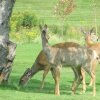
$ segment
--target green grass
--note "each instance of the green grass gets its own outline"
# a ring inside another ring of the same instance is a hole
[[[100,65],[97,66],[96,77],[96,81],[97,93],[95,97],[92,96],[92,87],[88,87],[86,93],[81,95],[80,94],[80,90],[81,92],[82,85],[80,85],[75,95],[71,95],[71,87],[74,76],[72,70],[69,68],[64,68],[61,70],[60,89],[61,95],[59,96],[55,96],[54,93],[54,81],[52,77],[50,71],[46,78],[45,83],[44,89],[43,90],[39,90],[40,85],[42,78],[43,71],[42,73],[42,71],[36,74],[28,83],[25,87],[19,89],[18,85],[19,79],[23,73],[26,69],[26,68],[31,67],[35,60],[37,56],[41,49],[40,43],[31,43],[29,44],[18,44],[17,48],[16,57],[14,61],[13,68],[12,72],[9,79],[9,84],[6,86],[0,86],[0,100],[52,100],[50,99],[55,100],[100,100],[100,77],[99,79],[100,71]],[[45,23],[49,24],[50,25],[55,25],[53,24],[59,25],[59,23],[58,19],[54,16],[53,11],[55,9],[53,9],[58,0],[16,0],[16,2],[14,8],[13,13],[20,12],[24,12],[29,11],[27,12],[35,13],[40,19],[44,19]],[[68,17],[67,24],[73,26],[80,26],[85,25],[85,26],[89,24],[91,25],[95,23],[94,22],[92,8],[90,5],[91,4],[91,0],[75,0],[76,2],[77,7]],[[97,24],[100,25],[100,20],[99,16],[100,16],[99,14],[97,17]],[[87,74],[86,81],[88,85],[89,81],[90,78]],[[98,7],[98,13],[99,11],[100,7],[99,9]]]
[[[61,95],[59,96],[55,96],[54,93],[54,81],[52,77],[50,71],[46,78],[45,83],[44,89],[43,90],[39,90],[40,85],[42,77],[43,72],[42,71],[36,74],[28,83],[25,87],[19,89],[18,84],[19,79],[23,73],[26,69],[27,67],[31,67],[32,63],[33,64],[36,57],[40,51],[41,49],[41,44],[37,44],[33,43],[34,44],[19,44],[17,47],[16,57],[14,61],[13,68],[9,81],[9,84],[6,86],[0,86],[0,100],[52,100],[72,100],[99,100],[100,98],[100,77],[99,79],[100,71],[100,65],[97,66],[96,76],[96,81],[97,93],[95,97],[93,97],[91,93],[92,93],[92,87],[88,87],[86,93],[81,95],[80,93],[82,86],[83,85],[80,85],[75,95],[73,97],[71,94],[71,87],[74,76],[72,70],[69,68],[63,68],[61,71],[60,88]],[[87,85],[89,82],[90,76],[89,78],[88,74],[86,78]]]

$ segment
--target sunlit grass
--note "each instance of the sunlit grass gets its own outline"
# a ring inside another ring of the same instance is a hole
[[[85,93],[81,95],[80,93],[82,86],[83,85],[80,85],[75,95],[71,95],[71,87],[73,80],[74,76],[72,70],[69,68],[63,68],[61,71],[60,87],[60,91],[61,95],[59,96],[55,96],[54,93],[54,81],[50,72],[48,74],[45,80],[45,82],[44,89],[42,90],[39,89],[42,78],[43,71],[40,72],[35,75],[28,83],[25,87],[20,88],[18,85],[19,80],[21,76],[28,67],[31,67],[35,60],[38,54],[41,50],[41,47],[40,38],[36,37],[38,38],[33,41],[36,43],[22,44],[18,44],[16,53],[16,57],[14,61],[12,72],[10,76],[8,85],[6,86],[0,86],[0,100],[100,100],[100,77],[99,79],[100,71],[100,65],[97,66],[96,77],[96,81],[97,93],[95,97],[92,96],[92,87],[88,87],[86,93]],[[52,25],[60,25],[59,21],[55,15],[54,14],[54,7],[57,2],[57,0],[16,0],[16,2],[14,8],[13,13],[21,12],[25,12],[27,11],[33,13],[35,13],[38,17],[39,18],[44,20],[44,23],[48,24],[49,26]],[[91,0],[75,0],[76,2],[77,7],[76,8],[68,17],[66,23],[68,23],[69,26],[79,26],[77,27],[92,25],[94,24],[93,14],[92,10],[93,10],[91,5],[90,7]],[[64,37],[66,41],[75,41],[81,44],[84,44],[84,41],[81,40],[84,39],[79,36],[72,37],[75,35],[69,33],[69,35],[67,35]],[[60,39],[56,36],[51,36],[50,44],[53,44],[58,43],[63,41],[63,39],[61,37]],[[88,86],[89,83],[89,79],[91,78],[87,75],[86,80]],[[98,16],[97,19],[97,24],[100,24],[100,19]],[[73,39],[78,39],[76,40]]]
[[[18,85],[19,79],[23,73],[26,69],[27,67],[31,67],[35,60],[37,56],[41,49],[41,44],[38,44],[34,43],[32,44],[21,44],[17,46],[16,58],[15,58],[13,66],[13,69],[9,80],[9,84],[6,86],[0,86],[0,100],[52,100],[50,99],[57,100],[66,100],[64,99],[71,100],[99,100],[100,96],[100,79],[99,77],[100,73],[100,69],[99,67],[100,65],[97,66],[96,76],[96,80],[97,94],[94,98],[92,95],[92,87],[88,87],[86,93],[81,95],[80,93],[82,86],[83,85],[80,85],[75,95],[73,97],[71,94],[71,87],[73,80],[74,76],[72,70],[69,68],[62,68],[61,73],[60,85],[60,89],[61,95],[57,97],[57,96],[54,95],[54,81],[50,72],[49,73],[46,78],[45,81],[44,89],[42,90],[39,89],[42,78],[43,71],[40,72],[35,75],[28,83],[25,87],[18,88],[20,87]],[[87,86],[89,83],[89,79],[90,79],[89,75],[85,75],[87,76],[86,78]]]

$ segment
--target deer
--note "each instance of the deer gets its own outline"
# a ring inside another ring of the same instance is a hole
[[[88,32],[84,31],[86,30],[81,29],[81,32],[84,33],[85,37],[85,39],[86,47],[91,48],[89,49],[95,50],[98,56],[98,60],[100,63],[99,58],[100,60],[100,43],[93,43],[93,39],[92,41],[91,37],[94,32],[93,33],[94,27]],[[85,78],[85,72],[82,68],[82,74],[84,78],[83,80],[84,88],[85,91],[84,92],[86,91],[86,87]],[[92,69],[92,71],[95,75],[96,69],[97,62],[94,61]],[[92,77],[89,84],[89,86],[92,86],[93,82]],[[98,41],[97,35],[95,39],[96,40]]]
[[[26,85],[29,80],[38,72],[42,70],[44,70],[43,76],[40,88],[41,90],[44,86],[44,80],[49,70],[51,70],[52,75],[54,71],[53,72],[51,67],[50,69],[50,63],[49,63],[45,54],[43,51],[43,49],[38,55],[34,63],[31,68],[27,68],[26,70],[20,78],[19,82],[19,86],[20,84],[21,86]],[[77,47],[81,46],[77,43],[73,42],[62,42],[64,43],[59,43],[52,46],[54,47],[63,48],[67,49],[65,48],[76,46]],[[83,90],[85,90],[85,86],[83,86]]]
[[[26,85],[29,80],[37,73],[38,73],[38,72],[43,70],[44,71],[42,80],[41,84],[40,89],[43,89],[44,85],[44,81],[50,69],[52,74],[53,74],[52,68],[50,68],[50,63],[48,61],[47,57],[43,51],[44,50],[41,50],[37,57],[35,61],[31,67],[32,68],[27,68],[23,74],[20,78],[19,81],[19,85],[22,86]],[[71,42],[61,42],[63,43],[59,43],[52,46],[55,47],[62,48],[66,48],[76,46],[76,47],[81,46],[77,43]]]
[[[92,71],[93,62],[95,61],[98,62],[98,56],[95,51],[94,51],[91,49],[84,47],[81,46],[77,47],[75,46],[66,48],[66,49],[63,48],[53,47],[49,45],[48,40],[49,39],[48,36],[47,31],[48,33],[48,29],[47,25],[44,25],[44,27],[40,26],[41,35],[42,43],[42,48],[47,57],[49,62],[51,65],[51,67],[54,73],[53,77],[55,80],[55,93],[56,95],[60,95],[59,85],[60,77],[60,71],[63,65],[69,65],[72,69],[74,73],[75,77],[72,85],[72,94],[75,94],[76,90],[80,84],[83,78],[82,76],[81,69],[82,68],[90,75],[93,81],[93,93],[94,97],[96,93],[95,78],[95,74]]]

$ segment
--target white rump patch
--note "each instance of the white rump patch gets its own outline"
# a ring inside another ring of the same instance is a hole
[[[93,59],[98,59],[99,57],[97,54],[95,50],[93,50]]]

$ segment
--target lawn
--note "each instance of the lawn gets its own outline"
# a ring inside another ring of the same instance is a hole
[[[25,87],[23,87],[19,88],[18,83],[21,76],[28,67],[31,67],[35,60],[38,54],[41,50],[41,43],[35,42],[37,43],[27,43],[21,44],[21,43],[17,45],[16,56],[15,60],[14,61],[12,72],[10,76],[8,85],[6,86],[0,86],[0,100],[52,100],[50,99],[55,100],[100,100],[100,77],[99,79],[100,71],[100,65],[97,66],[96,77],[96,81],[97,93],[95,97],[92,96],[92,87],[87,87],[87,89],[86,93],[82,94],[80,94],[81,88],[82,90],[82,85],[80,85],[75,95],[71,95],[71,87],[73,80],[74,76],[72,70],[69,68],[62,68],[61,72],[60,87],[60,91],[61,95],[59,96],[55,96],[54,93],[54,81],[50,72],[48,74],[45,80],[45,82],[44,89],[42,90],[39,89],[42,78],[43,71],[40,72],[35,75],[28,83]],[[54,25],[54,24],[58,25],[60,23],[54,14],[54,7],[58,0],[16,0],[16,2],[14,8],[13,13],[24,12],[28,12],[35,13],[40,19],[44,19],[45,23],[49,25]],[[71,25],[72,26],[85,26],[90,24],[92,26],[93,23],[94,25],[94,19],[92,6],[90,6],[91,4],[91,0],[76,0],[76,4],[77,6],[75,10],[68,16],[67,23]],[[88,86],[90,78],[90,77],[87,74],[86,80]],[[100,25],[100,20],[99,16],[100,16],[99,14],[97,17],[97,24]],[[100,8],[97,9],[98,13]],[[83,42],[80,44],[84,44]],[[73,39],[75,38],[73,37],[72,37]],[[83,40],[81,39],[80,39],[81,41]],[[78,41],[79,43],[79,38]]]
[[[72,70],[69,68],[63,68],[61,71],[60,88],[61,95],[59,96],[55,96],[54,93],[54,81],[52,77],[50,71],[46,78],[45,83],[44,89],[42,90],[39,89],[42,77],[43,71],[40,72],[35,75],[28,83],[25,87],[18,88],[18,82],[20,77],[23,73],[27,67],[31,67],[32,63],[33,64],[36,57],[40,51],[41,49],[40,43],[31,43],[29,44],[18,44],[16,53],[16,57],[14,61],[13,68],[12,72],[10,77],[8,86],[0,86],[0,100],[52,100],[50,99],[57,100],[66,100],[64,99],[71,100],[99,100],[100,98],[100,79],[99,77],[100,73],[100,69],[98,64],[96,74],[97,75],[96,80],[97,93],[95,97],[93,97],[91,93],[92,93],[92,87],[88,87],[86,93],[82,94],[80,94],[80,93],[82,86],[83,85],[80,85],[75,95],[71,95],[71,87],[74,76]],[[87,86],[89,83],[89,79],[91,78],[87,75],[86,79],[87,81]]]

